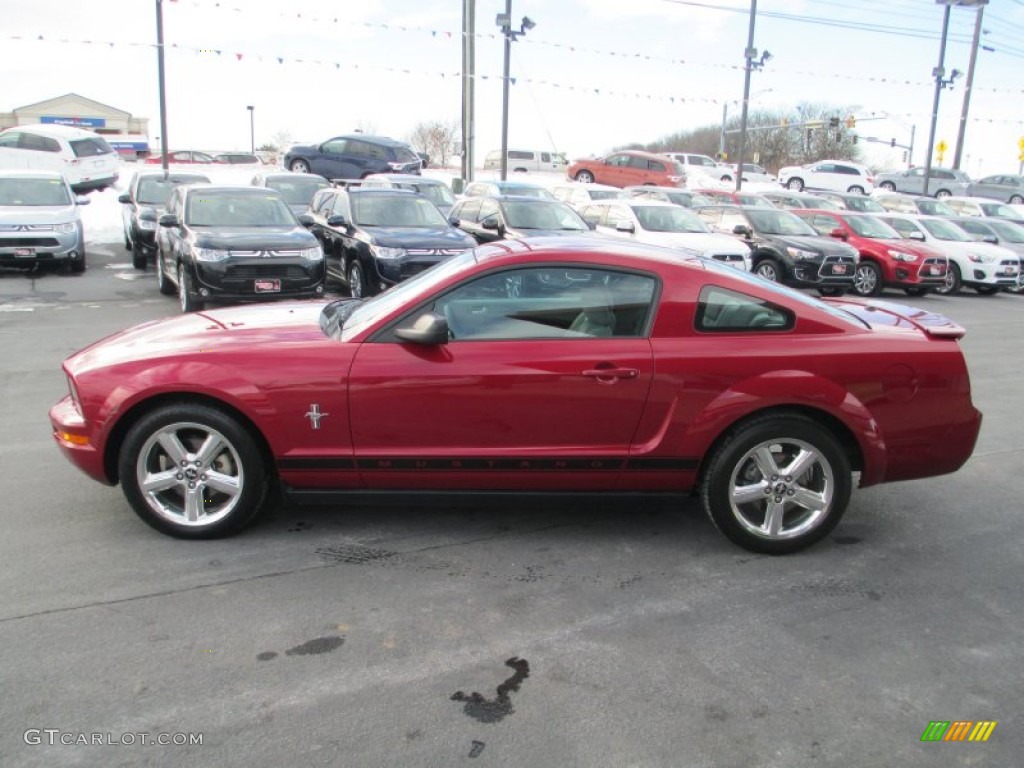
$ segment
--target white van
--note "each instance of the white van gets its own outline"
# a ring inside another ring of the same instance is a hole
[[[74,192],[79,193],[94,189],[104,189],[117,181],[121,163],[119,155],[100,134],[71,126],[41,124],[17,126],[0,131],[0,170],[48,170],[63,173]]]
[[[565,153],[535,150],[519,150],[509,149],[507,153],[508,157],[507,166],[509,171],[517,172],[538,171],[559,171],[564,172],[568,165]],[[501,150],[490,151],[485,157],[484,170],[497,170],[501,168]]]

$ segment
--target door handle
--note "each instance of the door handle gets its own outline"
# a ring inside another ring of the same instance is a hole
[[[599,383],[611,384],[620,379],[636,379],[639,375],[639,370],[634,368],[624,368],[610,366],[584,370],[580,373],[586,377],[596,379]]]

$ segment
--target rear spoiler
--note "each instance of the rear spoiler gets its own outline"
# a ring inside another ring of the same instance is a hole
[[[892,302],[870,300],[859,301],[845,298],[827,302],[842,307],[870,325],[891,326],[906,323],[930,337],[956,340],[961,338],[967,333],[964,328],[943,315]],[[881,313],[885,318],[879,318],[877,313]]]

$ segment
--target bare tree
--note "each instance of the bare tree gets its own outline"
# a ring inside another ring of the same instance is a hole
[[[408,141],[414,148],[429,155],[433,166],[447,167],[453,151],[453,147],[460,134],[460,126],[458,121],[430,121],[416,124],[409,136]]]

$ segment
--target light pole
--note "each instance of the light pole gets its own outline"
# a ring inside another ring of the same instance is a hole
[[[984,8],[989,0],[980,0],[977,4],[975,24],[972,42],[971,52],[964,94],[957,138],[954,155],[953,168],[959,170],[963,153],[963,146],[975,71],[976,62],[980,41]]]
[[[758,0],[751,0],[751,24],[750,31],[746,37],[746,48],[743,52],[743,108],[739,118],[739,151],[736,155],[736,192],[743,184],[743,153],[746,149],[746,114],[750,105],[751,97],[751,73],[764,67],[771,55],[767,50],[763,52],[759,60],[758,55],[758,49],[754,47],[754,23],[757,18],[758,10]]]
[[[255,107],[252,105],[248,105],[247,109],[250,115],[250,134],[251,154],[255,154],[254,127],[254,111]]]
[[[156,0],[157,43],[158,61],[158,83],[160,116],[162,169],[166,179],[168,173],[168,157],[166,104],[165,81],[162,0]]]
[[[719,152],[720,158],[715,158],[721,161],[727,159],[727,151],[726,139],[727,133],[736,131],[727,131],[728,109],[729,103],[737,103],[734,101],[731,102],[727,101],[723,105],[723,114],[719,145]],[[768,88],[751,95],[747,101],[752,101],[756,99],[760,96],[773,91],[773,88]],[[766,57],[770,57],[770,53],[766,53]]]
[[[525,15],[521,21],[521,26],[518,32],[511,28],[511,0],[506,0],[505,12],[497,14],[496,23],[501,29],[504,36],[503,101],[501,155],[501,173],[500,177],[502,181],[507,180],[508,127],[511,43],[537,25]]]

